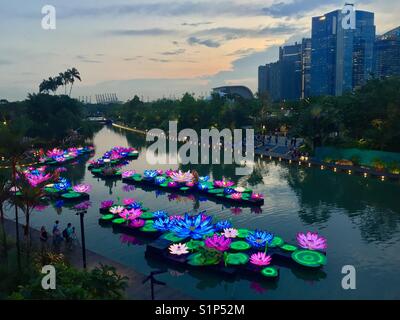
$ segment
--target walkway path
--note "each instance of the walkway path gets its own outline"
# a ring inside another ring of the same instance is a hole
[[[89,250],[86,250],[87,262],[87,267],[89,270],[97,266],[101,263],[107,265],[114,266],[119,274],[128,277],[128,287],[126,290],[125,294],[128,299],[139,300],[151,300],[151,292],[150,283],[142,284],[143,279],[147,276],[132,269]],[[155,285],[155,298],[158,300],[188,300],[193,298],[185,295],[178,290],[167,286],[163,286]],[[78,269],[82,269],[82,249],[80,245],[76,245],[72,251],[64,249],[63,245],[61,250],[71,264]],[[16,238],[16,231],[15,222],[7,219],[4,221],[6,233],[11,237]],[[36,246],[40,246],[39,237],[39,231],[31,228],[32,245]],[[20,237],[23,238],[23,229],[21,224],[20,227]],[[52,239],[49,237],[48,243],[52,244]]]

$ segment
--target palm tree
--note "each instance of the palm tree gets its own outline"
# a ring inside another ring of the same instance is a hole
[[[65,77],[64,73],[59,73],[59,74],[55,79],[57,86],[57,87],[64,86],[64,89],[66,95],[66,87],[67,81]]]
[[[55,94],[59,86],[58,83],[57,78],[49,77],[48,82],[48,86],[49,90],[53,92],[53,94]]]
[[[81,78],[79,71],[75,68],[71,68],[73,69],[68,69],[67,71],[69,74],[69,81],[71,84],[69,96],[71,96],[72,88],[76,78],[77,79],[80,81],[82,81]]]

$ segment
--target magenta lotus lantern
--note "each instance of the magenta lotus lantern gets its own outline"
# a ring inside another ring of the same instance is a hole
[[[311,250],[323,250],[327,248],[327,243],[325,238],[321,236],[318,235],[318,233],[307,232],[306,234],[302,233],[298,233],[297,236],[297,241],[300,247]]]
[[[230,249],[230,245],[232,241],[232,240],[222,235],[220,236],[216,234],[212,235],[214,236],[205,239],[205,243],[206,247],[215,249],[219,251],[226,251]]]
[[[231,195],[231,199],[234,200],[241,200],[242,198],[242,194],[240,193],[234,193]]]

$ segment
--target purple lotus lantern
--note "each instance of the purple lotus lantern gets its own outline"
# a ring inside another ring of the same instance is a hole
[[[107,209],[111,207],[114,203],[114,201],[112,200],[104,200],[106,201],[102,201],[101,204],[101,209]]]
[[[214,186],[218,188],[226,188],[231,187],[235,184],[234,183],[233,181],[217,180],[215,181],[214,182]]]
[[[179,186],[177,182],[173,181],[172,181],[168,183],[168,187],[173,188],[175,188]]]
[[[252,193],[251,198],[251,199],[256,200],[262,200],[264,198],[262,194],[258,193]]]
[[[124,199],[123,202],[124,205],[127,206],[132,204],[136,202],[135,201],[133,198],[126,198],[128,199]]]
[[[132,209],[128,210],[126,209],[118,215],[126,220],[130,221],[138,219],[142,214],[142,211],[139,209]]]
[[[133,228],[140,228],[144,226],[145,224],[145,220],[141,219],[135,219],[130,221],[129,226]]]
[[[327,247],[327,243],[325,238],[321,236],[318,235],[318,233],[307,232],[306,234],[302,233],[298,233],[297,236],[297,241],[300,247],[311,250],[325,250]]]
[[[178,172],[173,172],[170,177],[173,181],[178,183],[185,184],[193,181],[194,178],[192,173],[190,171],[184,172],[183,173],[180,169]]]

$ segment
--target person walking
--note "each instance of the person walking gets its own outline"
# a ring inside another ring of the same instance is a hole
[[[42,226],[40,230],[40,238],[41,248],[42,252],[46,250],[47,250],[48,233],[45,227],[46,226]]]

